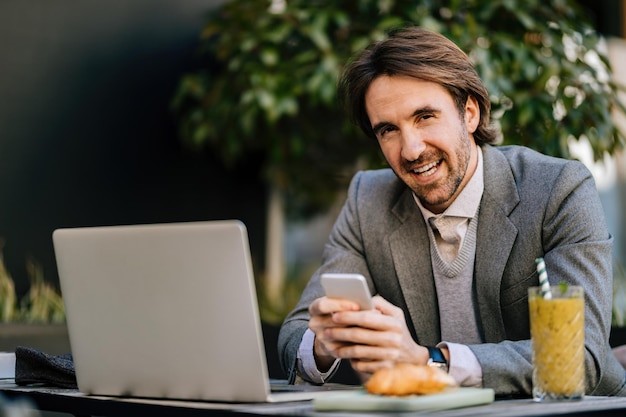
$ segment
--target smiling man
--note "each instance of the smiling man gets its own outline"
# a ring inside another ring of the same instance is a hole
[[[293,380],[297,376],[314,383],[330,382],[340,360],[347,360],[364,381],[376,370],[402,362],[434,365],[448,370],[460,385],[492,388],[500,395],[532,395],[532,370],[527,291],[538,283],[534,260],[543,256],[552,285],[562,282],[585,287],[586,391],[592,395],[626,395],[624,371],[609,348],[612,291],[611,240],[592,176],[581,163],[554,158],[517,146],[495,147],[496,135],[491,126],[489,95],[465,53],[445,37],[419,28],[409,28],[394,32],[385,40],[371,45],[346,67],[338,87],[351,119],[378,143],[391,169],[358,172],[352,180],[345,205],[337,219],[324,252],[322,265],[311,279],[295,309],[288,315],[281,329],[278,347],[283,366]],[[353,301],[325,297],[319,278],[326,271],[364,274],[374,297],[375,309],[361,312]]]

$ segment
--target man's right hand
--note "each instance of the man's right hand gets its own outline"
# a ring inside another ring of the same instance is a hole
[[[328,337],[326,329],[338,327],[345,327],[345,325],[335,323],[332,318],[333,312],[346,311],[359,311],[359,305],[351,300],[329,298],[324,296],[313,301],[309,307],[309,312],[311,317],[309,321],[309,328],[315,333],[314,350],[314,357],[319,370],[323,372],[327,371],[335,361],[336,357],[333,353],[341,346],[345,346],[345,342],[340,342]]]
[[[413,340],[407,327],[403,311],[378,295],[373,297],[374,310],[359,310],[357,303],[347,300],[324,297],[316,299],[309,307],[310,318],[309,327],[315,334],[314,355],[318,369],[322,372],[326,372],[337,358],[349,360],[354,370],[365,379],[378,369],[391,366],[400,362],[426,364],[429,356],[427,348],[419,345]]]

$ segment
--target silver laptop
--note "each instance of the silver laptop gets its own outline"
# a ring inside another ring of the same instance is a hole
[[[272,393],[270,388],[246,229],[239,220],[145,225],[75,228],[54,230],[53,240],[79,390],[87,394],[233,402],[266,402],[310,399],[322,392],[305,386],[289,387],[288,392]]]

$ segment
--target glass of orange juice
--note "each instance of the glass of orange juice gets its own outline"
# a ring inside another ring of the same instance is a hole
[[[578,286],[561,285],[553,286],[551,290],[552,298],[548,299],[542,296],[541,287],[529,287],[529,305],[533,368],[532,380],[534,401],[568,400],[579,400],[584,397],[585,389],[585,370],[584,361],[585,357],[584,334],[584,292],[582,287]]]

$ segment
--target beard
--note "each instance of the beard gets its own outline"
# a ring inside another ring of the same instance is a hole
[[[462,130],[457,138],[457,146],[454,154],[448,154],[438,150],[422,155],[415,161],[405,162],[404,166],[405,172],[412,172],[413,167],[421,165],[426,161],[440,161],[439,170],[444,161],[449,170],[448,175],[437,182],[430,184],[408,183],[408,181],[404,181],[419,199],[425,207],[440,206],[449,203],[453,197],[455,198],[460,187],[464,180],[468,170],[471,153],[471,144],[467,130]]]

